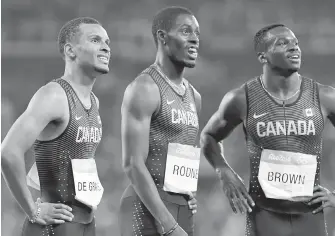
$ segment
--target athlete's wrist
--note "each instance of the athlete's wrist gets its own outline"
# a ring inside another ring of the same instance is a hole
[[[172,215],[170,214],[169,213],[170,217],[167,215],[166,219],[163,219],[161,222],[162,232],[165,233],[167,232],[175,226],[177,222],[176,221]]]
[[[162,234],[164,236],[166,236],[171,235],[179,226],[180,225],[176,222],[174,226],[172,228],[165,232],[164,230]]]
[[[221,168],[216,168],[215,171],[218,177],[221,181],[225,180],[225,173],[228,171],[234,172],[235,173],[230,166],[226,165],[228,166],[219,167]]]
[[[34,206],[28,215],[28,218],[31,223],[35,223],[37,219],[38,218],[39,218],[41,212],[41,208],[40,203],[41,205],[41,200],[39,197],[34,204]]]

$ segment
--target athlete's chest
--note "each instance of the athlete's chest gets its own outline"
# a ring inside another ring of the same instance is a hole
[[[76,135],[75,138],[76,143],[98,143],[101,141],[102,133],[102,124],[99,112],[98,111],[97,107],[93,107],[89,110],[86,110],[80,107],[74,107],[71,111],[70,122],[70,126],[69,128],[74,131]]]
[[[323,124],[322,115],[319,109],[313,104],[309,102],[300,101],[295,104],[290,106],[282,106],[269,102],[262,102],[256,103],[249,109],[248,126],[249,131],[259,138],[262,138],[274,136],[317,136],[322,132]]]
[[[161,113],[165,118],[165,123],[170,126],[189,127],[198,128],[199,126],[198,121],[198,117],[195,103],[194,98],[190,95],[188,91],[186,93],[184,97],[182,97],[170,91],[168,91],[162,95],[161,106]]]

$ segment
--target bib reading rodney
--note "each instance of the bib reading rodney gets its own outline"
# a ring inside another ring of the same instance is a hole
[[[259,76],[245,84],[247,100],[247,118],[244,125],[250,161],[250,184],[249,191],[256,204],[263,208],[279,212],[309,212],[312,208],[303,202],[295,202],[286,200],[272,199],[266,197],[258,179],[260,163],[262,152],[265,149],[307,154],[316,158],[316,169],[314,179],[314,185],[320,184],[320,163],[322,156],[322,133],[324,126],[324,121],[321,111],[317,83],[311,79],[302,77],[301,88],[299,96],[295,102],[285,105],[277,103],[263,88]],[[273,169],[268,169],[268,180],[275,184],[283,184],[283,178],[293,181],[292,186],[295,180],[298,181],[304,178],[297,173],[287,173]],[[272,177],[270,171],[274,172]]]

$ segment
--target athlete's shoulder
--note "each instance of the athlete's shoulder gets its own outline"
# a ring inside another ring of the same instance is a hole
[[[245,84],[244,84],[241,86],[236,88],[229,91],[225,96],[228,99],[232,102],[240,104],[244,104],[246,101],[246,95]]]
[[[318,82],[315,83],[317,84],[319,91],[320,95],[322,94],[327,96],[331,95],[329,96],[333,95],[334,97],[335,89],[333,86],[327,85],[322,84]]]
[[[52,104],[56,104],[67,100],[65,91],[64,90],[61,86],[61,85],[55,82],[52,81],[41,87],[40,88],[35,94],[35,97],[39,99],[41,101],[45,101]]]
[[[333,112],[335,112],[335,107],[334,103],[335,99],[335,88],[332,86],[326,85],[319,83],[317,83],[318,88],[319,92],[320,101],[321,105],[325,107],[328,111]]]
[[[245,119],[247,110],[247,105],[246,96],[245,85],[243,85],[234,89],[233,89],[226,93],[222,100],[218,111],[227,114],[229,114],[229,116],[238,118],[242,120]]]
[[[27,114],[30,114],[34,116],[41,116],[42,113],[46,117],[53,119],[58,119],[65,116],[64,115],[68,110],[67,106],[68,106],[67,98],[65,92],[59,84],[53,82],[49,82],[38,90],[31,99],[27,108]]]
[[[155,110],[158,105],[160,101],[160,96],[159,89],[157,85],[148,73],[141,73],[128,85],[124,93],[122,108],[129,108],[127,109],[133,108],[143,110],[141,109],[150,110]]]
[[[130,93],[129,92],[138,94],[142,94],[146,96],[150,93],[160,92],[157,85],[150,75],[146,73],[141,73],[127,86],[126,91],[126,92]]]

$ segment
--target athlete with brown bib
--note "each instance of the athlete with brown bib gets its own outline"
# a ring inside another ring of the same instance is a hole
[[[297,73],[301,63],[301,53],[297,39],[293,32],[282,24],[275,24],[263,28],[255,35],[255,49],[263,68],[263,74],[247,82],[241,87],[226,93],[219,107],[207,124],[201,134],[201,148],[205,156],[217,172],[229,201],[234,212],[247,212],[247,223],[246,236],[326,236],[327,232],[323,211],[324,207],[335,207],[335,194],[320,186],[320,163],[322,159],[322,134],[325,122],[327,118],[335,125],[335,88],[328,86],[322,85]],[[241,179],[229,165],[220,153],[219,142],[227,137],[235,127],[243,123],[250,160],[250,184],[248,193]]]
[[[160,11],[154,18],[152,32],[158,49],[155,63],[143,71],[127,88],[125,92],[122,107],[122,127],[121,131],[122,139],[123,167],[132,184],[125,191],[121,200],[120,217],[119,221],[122,236],[155,236],[162,235],[179,236],[194,235],[193,214],[197,205],[192,192],[196,192],[200,158],[200,149],[195,147],[199,127],[198,120],[198,115],[200,111],[201,99],[199,94],[183,76],[185,67],[190,68],[195,66],[199,44],[199,26],[197,20],[189,10],[179,7],[169,7]]]
[[[100,202],[103,192],[94,160],[96,149],[100,142],[102,134],[102,126],[99,111],[99,101],[92,91],[93,86],[97,77],[110,71],[108,66],[110,56],[109,39],[106,31],[97,20],[86,17],[81,17],[67,22],[62,28],[59,35],[59,49],[65,61],[65,72],[62,78],[55,79],[39,89],[33,97],[24,113],[18,118],[9,131],[2,144],[2,173],[14,197],[27,215],[23,228],[22,236],[74,236],[78,235],[95,236],[94,210]],[[40,184],[41,196],[35,203],[27,186],[24,156],[26,152],[33,145]]]

